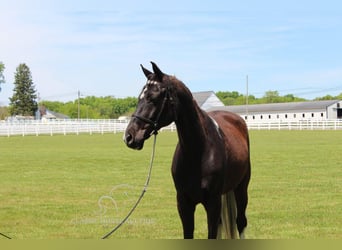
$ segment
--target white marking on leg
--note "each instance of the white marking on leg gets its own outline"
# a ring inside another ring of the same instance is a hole
[[[245,239],[245,230],[244,230],[240,233],[239,237],[240,235],[240,239]]]

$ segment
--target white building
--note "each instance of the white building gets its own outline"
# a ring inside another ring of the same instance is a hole
[[[70,117],[63,114],[52,111],[48,109],[44,106],[40,106],[36,113],[36,119],[49,120],[61,120],[70,119]]]
[[[233,112],[238,114],[246,120],[250,122],[254,121],[259,122],[265,121],[266,122],[275,121],[298,120],[315,120],[338,119],[342,119],[342,100],[327,100],[325,101],[313,101],[303,102],[281,103],[264,104],[242,105],[231,106],[215,107],[208,109],[211,110],[225,110]]]

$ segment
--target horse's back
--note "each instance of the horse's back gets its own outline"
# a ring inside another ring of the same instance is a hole
[[[248,131],[247,126],[244,120],[238,115],[234,113],[226,111],[212,111],[208,113],[211,117],[215,119],[221,129],[226,136],[234,136],[241,137],[242,140],[248,140]]]

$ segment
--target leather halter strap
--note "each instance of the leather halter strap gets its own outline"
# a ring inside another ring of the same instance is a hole
[[[157,134],[158,132],[158,128],[160,117],[162,113],[164,110],[165,105],[168,100],[171,101],[173,100],[171,96],[170,95],[170,90],[167,86],[165,96],[163,100],[161,108],[155,120],[154,121],[150,119],[137,115],[133,114],[132,117],[144,122],[153,126],[153,130],[151,134]]]

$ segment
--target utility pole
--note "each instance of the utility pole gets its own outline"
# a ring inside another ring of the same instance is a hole
[[[246,115],[248,118],[248,100],[249,96],[248,85],[248,75],[246,75]]]
[[[80,120],[80,90],[78,90],[78,120]]]

